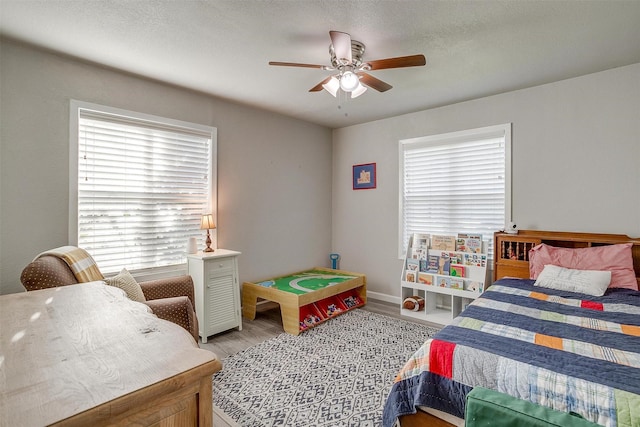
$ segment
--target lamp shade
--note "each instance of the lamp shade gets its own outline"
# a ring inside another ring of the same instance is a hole
[[[351,92],[351,97],[352,99],[356,98],[365,92],[367,89],[365,86],[360,83],[358,83],[358,87]]]
[[[329,92],[332,96],[336,97],[337,95],[337,91],[338,91],[340,87],[339,80],[334,76],[332,76],[328,82],[323,85],[322,85],[325,90]]]
[[[216,228],[212,214],[203,214],[201,220],[201,224],[200,229],[214,229]]]

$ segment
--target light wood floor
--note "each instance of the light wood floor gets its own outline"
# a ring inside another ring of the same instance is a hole
[[[212,351],[221,359],[283,333],[282,321],[278,304],[267,302],[258,305],[256,317],[253,321],[242,318],[242,332],[235,329],[209,337],[207,343],[199,342],[200,348]],[[400,309],[399,305],[376,300],[368,299],[366,305],[360,309],[380,314],[430,326],[439,327],[443,326],[411,318],[401,317],[399,313]],[[214,414],[214,427],[230,427],[228,423]]]

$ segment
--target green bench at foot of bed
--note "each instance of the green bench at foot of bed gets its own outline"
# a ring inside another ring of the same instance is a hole
[[[538,427],[598,427],[599,425],[586,420],[578,415],[558,411],[498,392],[480,387],[475,387],[467,396],[465,415],[465,427],[511,427],[515,426]]]

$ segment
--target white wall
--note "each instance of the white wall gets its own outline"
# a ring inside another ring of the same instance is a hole
[[[23,291],[19,278],[21,270],[41,251],[67,244],[69,206],[69,100],[74,99],[218,127],[218,246],[243,252],[239,262],[241,280],[255,280],[319,265],[329,266],[331,215],[331,131],[327,128],[241,105],[45,52],[7,40],[0,40],[0,166],[0,294]]]
[[[512,122],[512,211],[515,222],[523,229],[617,233],[640,237],[640,63],[629,66],[546,85],[335,130],[333,138],[333,251],[341,254],[341,268],[367,273],[368,291],[399,298],[399,279],[403,262],[398,259],[398,140]],[[378,174],[377,189],[352,191],[352,164],[376,162]]]
[[[219,246],[241,251],[240,280],[253,280],[317,265],[329,265],[328,252],[341,253],[340,268],[367,273],[369,290],[382,295],[397,296],[401,262],[397,257],[398,191],[397,140],[509,122],[513,122],[513,216],[521,228],[622,233],[640,237],[640,64],[537,87],[341,129],[332,132],[326,128],[44,52],[6,40],[0,42],[0,294],[21,291],[19,272],[39,251],[68,243],[68,129],[69,99],[76,99],[218,127]],[[352,164],[377,162],[378,189],[353,191],[351,177]]]

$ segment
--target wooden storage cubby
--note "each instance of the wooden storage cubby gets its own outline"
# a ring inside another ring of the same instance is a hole
[[[360,307],[364,305],[364,301],[360,295],[359,289],[353,289],[300,307],[299,314],[300,312],[300,331],[306,330],[343,313],[352,309]],[[307,318],[311,316],[312,322]]]
[[[448,324],[464,310],[466,306],[478,297],[481,293],[449,288],[442,288],[435,286],[426,286],[418,283],[404,282],[402,286],[402,300],[408,297],[415,295],[423,297],[425,301],[425,307],[423,311],[413,311],[405,309],[401,307],[401,315],[444,325]]]

